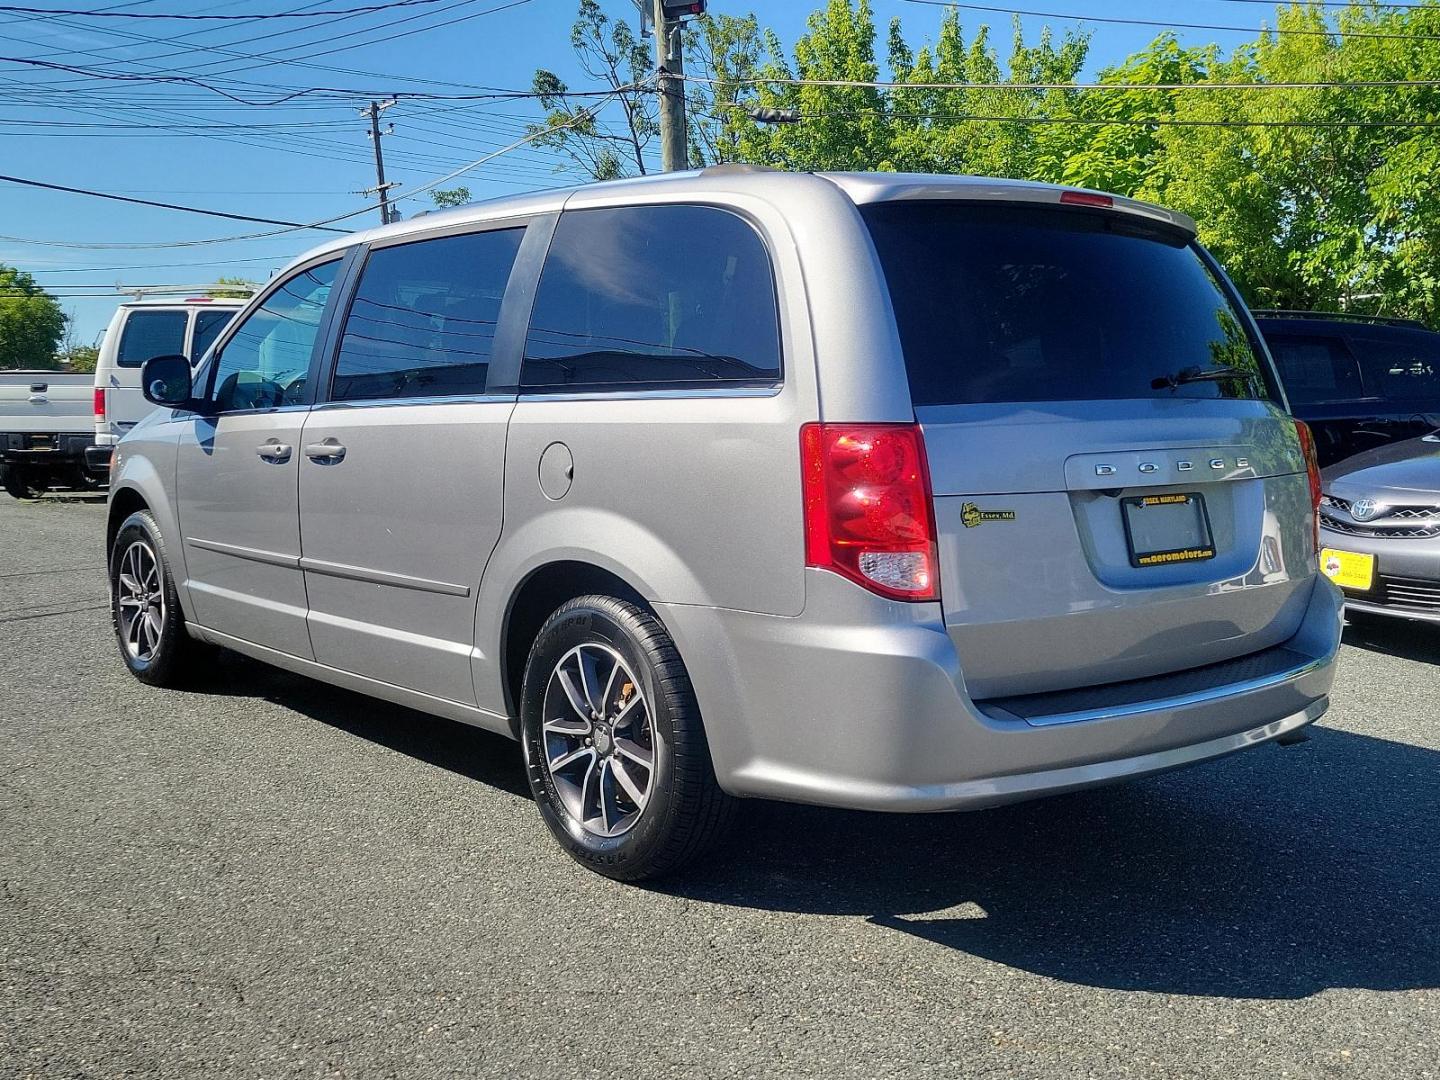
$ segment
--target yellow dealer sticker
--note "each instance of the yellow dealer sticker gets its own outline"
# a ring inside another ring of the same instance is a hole
[[[1350,552],[1325,547],[1321,552],[1320,563],[1322,571],[1333,581],[1342,588],[1360,591],[1367,591],[1373,586],[1375,558],[1372,554]]]

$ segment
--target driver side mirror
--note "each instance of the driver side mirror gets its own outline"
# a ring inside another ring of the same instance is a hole
[[[153,357],[145,362],[142,369],[141,386],[144,397],[152,403],[163,406],[185,408],[191,405],[193,392],[189,360],[185,355],[174,354]]]

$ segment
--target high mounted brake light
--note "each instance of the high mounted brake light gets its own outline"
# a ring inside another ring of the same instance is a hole
[[[928,471],[920,427],[915,423],[863,424],[808,423],[801,428],[802,470],[807,566],[834,571],[877,594],[898,600],[933,601],[939,597],[938,553]]]
[[[1058,201],[1062,204],[1079,205],[1106,208],[1114,208],[1114,200],[1112,196],[1087,191],[1067,190],[1061,193]]]

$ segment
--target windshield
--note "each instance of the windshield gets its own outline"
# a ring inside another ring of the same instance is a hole
[[[1027,206],[999,206],[944,202],[893,202],[861,207],[887,277],[915,405],[1162,397],[1253,398],[1269,396],[1259,360],[1236,310],[1196,249],[1180,235],[1115,215]],[[1215,368],[1236,368],[1233,377],[1204,377]]]

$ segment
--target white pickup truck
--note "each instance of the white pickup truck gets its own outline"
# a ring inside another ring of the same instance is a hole
[[[86,465],[86,448],[94,445],[94,377],[91,373],[42,370],[0,370],[0,471],[6,491],[16,498],[37,498],[50,487],[59,486],[92,490],[104,486],[105,473],[93,471]]]

